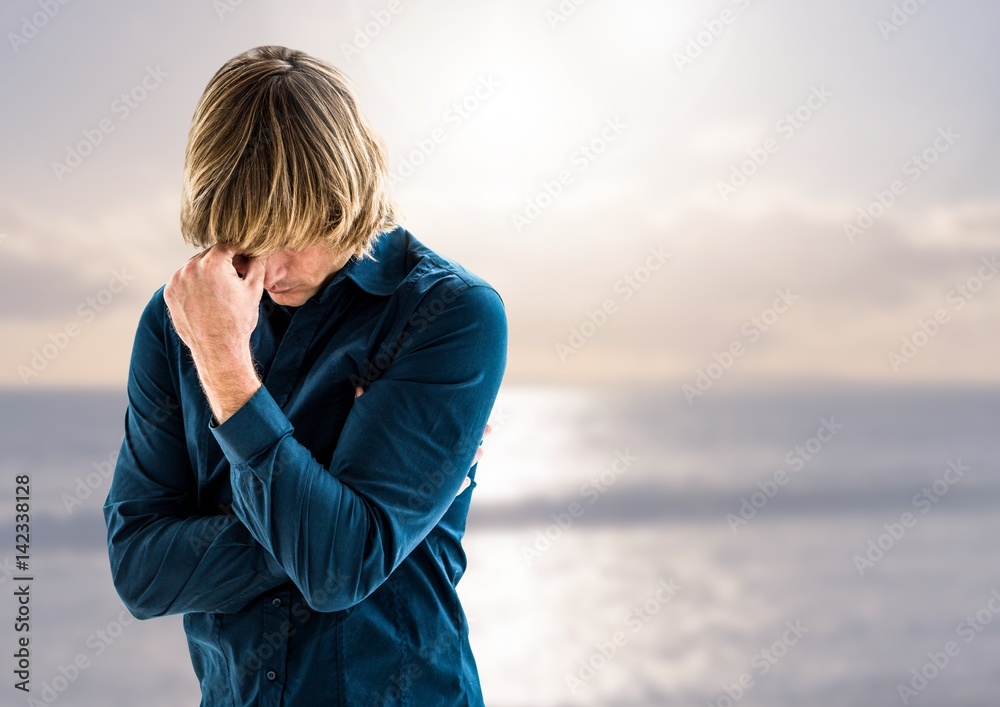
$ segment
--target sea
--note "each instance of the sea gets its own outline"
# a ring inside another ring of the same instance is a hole
[[[713,390],[689,403],[677,387],[580,387],[504,386],[494,409],[493,431],[484,444],[465,543],[469,567],[459,586],[487,704],[499,707],[613,706],[618,707],[888,707],[896,705],[987,707],[1000,704],[1000,390],[947,387],[896,388],[818,384],[737,391]],[[139,621],[130,618],[111,582],[101,508],[122,437],[126,400],[123,390],[21,390],[0,392],[0,667],[2,704],[119,707],[195,707],[200,699],[179,616]],[[15,486],[22,474],[31,476],[29,560],[27,575],[15,567]],[[18,638],[29,635],[30,694],[16,689]],[[30,576],[29,632],[17,632],[19,576]]]

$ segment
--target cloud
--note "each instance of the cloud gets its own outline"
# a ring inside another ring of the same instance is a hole
[[[71,315],[78,305],[102,289],[124,264],[119,259],[122,249],[112,242],[96,240],[85,226],[6,204],[0,204],[0,231],[7,235],[0,242],[0,281],[6,296],[0,299],[0,318],[19,320],[40,320]],[[122,300],[128,300],[132,295],[126,288],[121,295]]]

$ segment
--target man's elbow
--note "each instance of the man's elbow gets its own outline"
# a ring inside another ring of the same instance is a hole
[[[371,592],[362,592],[339,590],[326,591],[323,587],[313,590],[300,590],[307,605],[312,610],[319,613],[332,613],[349,609],[364,600]]]
[[[146,620],[168,615],[167,612],[139,603],[131,603],[122,601],[131,615],[138,620]]]
[[[112,542],[109,547],[113,584],[118,595],[131,615],[140,621],[170,615],[171,604],[151,591],[154,584],[153,579],[135,571],[130,560],[131,552],[123,550]]]
[[[170,614],[169,607],[161,602],[157,602],[145,592],[139,592],[126,583],[119,582],[116,578],[114,584],[117,592],[125,607],[133,617],[139,620],[145,620],[162,617]]]
[[[302,583],[297,583],[307,605],[314,611],[321,613],[331,613],[346,610],[360,603],[375,591],[389,576],[383,572],[364,573],[348,578],[336,575],[331,579],[329,575]]]

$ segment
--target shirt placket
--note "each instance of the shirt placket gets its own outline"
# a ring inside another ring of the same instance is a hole
[[[259,640],[260,671],[258,677],[258,689],[262,705],[282,705],[283,691],[289,680],[287,658],[288,642],[295,639],[296,629],[291,619],[290,606],[293,600],[293,589],[286,584],[285,588],[276,589],[261,599],[261,633]],[[306,301],[293,316],[278,344],[266,373],[263,383],[278,405],[287,411],[291,395],[302,372],[303,361],[330,306],[329,298]]]
[[[262,612],[263,616],[261,624],[262,634],[258,652],[261,659],[261,667],[259,673],[259,691],[262,705],[276,706],[282,704],[282,693],[287,680],[287,652],[288,642],[294,633],[289,617],[290,593],[288,588],[275,590],[263,598]]]
[[[291,320],[287,330],[282,338],[263,382],[269,392],[281,408],[285,408],[300,374],[305,354],[315,335],[321,312],[319,302],[311,301],[303,305]]]

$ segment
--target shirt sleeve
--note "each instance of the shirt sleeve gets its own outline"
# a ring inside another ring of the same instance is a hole
[[[264,386],[241,408],[220,425],[208,423],[230,461],[234,510],[257,540],[275,556],[315,611],[337,611],[358,603],[377,588],[444,516],[468,474],[497,394],[506,364],[507,324],[502,299],[491,286],[463,284],[463,289],[435,285],[424,295],[418,313],[410,317],[391,360],[353,405],[327,470],[295,439],[293,426]]]
[[[108,547],[114,586],[128,609],[139,620],[181,612],[235,612],[265,591],[288,581],[289,577],[234,514],[200,515],[196,513],[197,481],[190,462],[180,406],[168,364],[165,340],[166,311],[161,289],[155,293],[141,315],[133,347],[127,384],[128,406],[125,415],[125,434],[103,510],[108,532]]]

